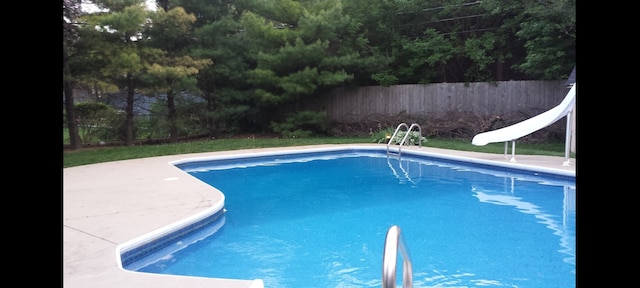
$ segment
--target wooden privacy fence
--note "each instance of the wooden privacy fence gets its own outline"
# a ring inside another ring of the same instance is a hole
[[[552,108],[560,103],[569,90],[564,81],[500,81],[502,82],[452,83],[398,85],[389,87],[377,86],[371,86],[352,88],[339,88],[309,104],[324,109],[332,122],[349,123],[358,122],[372,115],[392,116],[403,114],[426,117],[440,117],[452,112],[471,114],[481,118],[497,115],[514,115],[518,113],[533,115],[541,113]]]

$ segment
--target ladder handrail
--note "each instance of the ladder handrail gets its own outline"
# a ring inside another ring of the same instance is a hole
[[[401,153],[402,145],[404,145],[406,141],[410,136],[410,132],[412,131],[414,127],[417,127],[419,133],[418,144],[419,142],[419,146],[421,149],[422,138],[422,134],[421,127],[419,124],[415,123],[411,124],[411,126],[409,126],[405,123],[403,122],[398,125],[393,134],[387,143],[387,153],[389,153],[389,147],[391,144],[393,140],[403,126],[404,127],[406,128],[406,133],[402,140],[399,143],[398,154],[400,155]]]
[[[408,129],[404,137],[401,142],[399,149],[400,151],[402,147],[402,146],[410,136],[410,133],[414,127],[418,127],[419,135],[418,141],[419,145],[420,149],[421,148],[422,136],[420,124],[419,126],[417,123],[413,123]]]
[[[385,241],[383,260],[382,288],[396,288],[396,274],[397,252],[399,248],[403,259],[403,288],[413,288],[412,271],[412,262],[404,238],[401,233],[401,229],[396,225],[394,225],[389,228]]]
[[[405,127],[408,131],[409,127],[406,123],[403,122],[398,125],[393,134],[387,143],[387,154],[389,151],[389,147],[397,134],[400,130],[400,128]]]

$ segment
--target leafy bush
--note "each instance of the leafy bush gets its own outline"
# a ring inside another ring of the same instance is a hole
[[[286,138],[305,138],[315,134],[326,134],[327,130],[329,126],[327,118],[326,112],[306,111],[302,111],[286,117],[285,121],[279,123],[271,121],[271,127],[275,133],[279,133]]]
[[[104,120],[105,125],[98,127],[95,134],[99,140],[104,141],[122,141],[126,139],[126,116],[123,111],[119,111],[113,110],[113,113],[109,113]],[[134,137],[136,133],[135,126],[134,129]]]
[[[394,130],[393,128],[387,128],[385,129],[379,130],[375,132],[370,132],[370,134],[373,138],[373,142],[378,143],[388,143],[388,142],[393,134]]]
[[[399,144],[402,140],[407,134],[407,131],[399,131],[392,140],[391,138],[396,129],[390,128],[385,128],[387,129],[380,130],[376,132],[370,132],[373,138],[373,142],[380,143],[384,143]],[[426,137],[420,135],[419,131],[411,131],[404,145],[417,145],[426,143],[428,141]]]
[[[200,101],[185,97],[177,97],[175,103],[176,115],[175,124],[177,128],[177,132],[178,136],[189,136],[203,134],[207,133],[207,115],[206,106]],[[150,105],[149,113],[143,117],[138,117],[136,125],[140,128],[140,138],[144,139],[169,138],[172,123],[169,122],[168,115],[167,101],[156,101]]]
[[[416,145],[423,144],[427,142],[427,138],[423,136],[420,136],[420,133],[416,131],[410,131],[407,139],[405,143],[407,145]],[[399,144],[402,140],[407,134],[407,131],[399,131],[396,135],[392,140],[392,144]]]
[[[78,125],[80,140],[84,143],[90,143],[98,140],[103,141],[116,140],[121,138],[124,125],[124,114],[119,112],[113,108],[106,104],[98,102],[89,102],[85,103],[79,103],[75,105],[76,119]]]

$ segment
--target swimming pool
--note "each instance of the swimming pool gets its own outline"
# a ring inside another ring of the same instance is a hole
[[[389,225],[396,224],[402,227],[414,264],[414,287],[452,286],[570,287],[575,285],[575,178],[569,175],[496,167],[480,162],[471,163],[464,159],[444,159],[417,152],[405,152],[401,158],[389,157],[381,149],[330,149],[316,152],[277,154],[256,154],[236,159],[229,156],[212,159],[187,159],[173,164],[195,177],[211,184],[225,193],[225,209],[193,222],[198,224],[174,234],[174,239],[123,262],[126,269],[143,272],[212,277],[250,279],[261,278],[267,287],[380,287],[381,265],[384,236]],[[306,282],[302,285],[294,278],[299,276]],[[311,193],[299,193],[311,187]]]

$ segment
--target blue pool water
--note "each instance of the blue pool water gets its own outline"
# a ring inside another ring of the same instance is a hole
[[[176,165],[193,176],[217,188],[225,194],[225,213],[204,227],[169,245],[181,249],[164,249],[126,265],[125,269],[152,273],[242,279],[263,279],[266,287],[381,287],[382,259],[386,231],[393,225],[400,226],[412,259],[414,287],[575,287],[576,274],[575,209],[575,178],[571,177],[480,165],[404,153],[402,157],[389,156],[383,151],[350,150],[346,151],[266,156],[247,158],[189,162]],[[402,260],[398,257],[398,287],[402,279]]]

